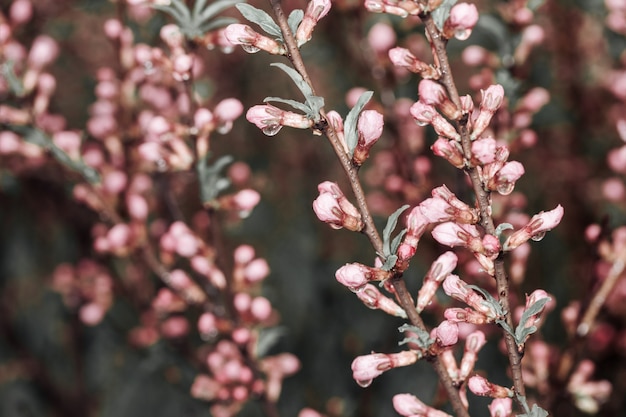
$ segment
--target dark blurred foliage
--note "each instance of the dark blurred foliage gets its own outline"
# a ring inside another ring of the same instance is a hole
[[[15,177],[3,168],[0,172],[0,417],[75,416],[209,416],[208,407],[188,396],[189,386],[197,370],[186,358],[185,346],[161,342],[146,351],[135,350],[126,343],[126,333],[138,322],[132,301],[120,293],[103,323],[85,328],[49,288],[51,272],[57,264],[92,256],[89,228],[98,216],[72,201],[67,183],[73,178],[61,169]],[[386,373],[366,389],[359,388],[351,377],[350,364],[355,356],[371,351],[396,352],[401,321],[369,310],[333,279],[336,268],[346,262],[372,262],[374,254],[363,237],[344,231],[335,231],[317,221],[311,209],[317,184],[324,180],[345,181],[326,141],[307,132],[284,129],[275,137],[267,137],[241,118],[230,135],[215,139],[216,154],[230,154],[250,164],[263,201],[243,224],[225,229],[227,245],[253,244],[273,269],[264,291],[280,312],[285,333],[275,351],[293,351],[304,363],[300,372],[286,381],[279,405],[282,416],[293,416],[305,405],[321,410],[335,409],[337,415],[371,417],[394,416],[390,398],[397,392],[411,392],[438,405],[434,375],[427,363]],[[535,148],[515,150],[513,156],[524,163],[527,172],[517,186],[528,200],[528,214],[563,204],[566,213],[562,224],[539,243],[534,243],[526,281],[518,293],[540,287],[555,295],[558,304],[541,333],[548,342],[564,347],[565,338],[558,312],[573,299],[586,299],[592,286],[594,253],[582,237],[588,224],[601,221],[611,228],[624,224],[624,208],[604,201],[599,190],[600,181],[609,174],[604,161],[607,151],[620,143],[606,112],[612,99],[600,86],[597,71],[606,69],[619,58],[625,39],[602,28],[603,6],[600,1],[547,1],[537,19],[551,28],[543,48],[536,51],[530,63],[511,76],[521,80],[521,90],[539,85],[549,89],[553,100],[533,120],[540,139]],[[36,18],[20,36],[27,40],[44,31],[60,41],[63,53],[52,70],[60,85],[52,107],[67,117],[70,127],[82,128],[87,117],[86,109],[93,98],[93,77],[98,67],[113,62],[113,52],[100,31],[104,20],[115,15],[114,3],[103,0],[36,0]],[[344,93],[353,86],[377,89],[358,44],[374,20],[391,19],[401,36],[411,35],[400,20],[368,14],[359,8],[336,9],[317,27],[313,42],[303,48],[304,58],[328,106],[345,114]],[[274,60],[261,53],[251,56],[239,50],[232,54],[206,53],[215,101],[230,96],[240,98],[246,107],[260,102],[266,96],[292,97],[298,92],[287,84],[285,75],[268,66]],[[614,394],[602,415],[624,415],[626,388],[626,351],[613,346],[602,351],[585,353],[598,364],[598,377],[614,381]],[[506,360],[492,342],[480,353],[478,365],[494,382],[506,383]],[[427,266],[442,249],[426,238],[406,278],[414,293]],[[434,184],[464,185],[442,161],[429,156],[434,166]],[[138,37],[151,43],[166,18],[159,13],[143,27],[135,27]],[[492,36],[478,28],[468,42],[495,49]],[[454,69],[461,91],[466,91],[467,69],[455,58]],[[473,415],[486,415],[485,400],[472,400]],[[624,328],[626,317],[604,317],[619,330]],[[252,403],[241,415],[258,416],[263,412]],[[402,87],[409,97],[415,98],[416,81]],[[576,415],[577,411],[565,402],[559,415]],[[186,199],[197,205],[192,187]],[[482,10],[490,10],[496,4],[481,2]],[[451,42],[453,58],[461,45]],[[3,0],[0,4],[4,11],[10,2]]]

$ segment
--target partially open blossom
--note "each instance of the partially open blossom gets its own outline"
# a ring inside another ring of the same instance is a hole
[[[246,52],[252,53],[263,50],[271,54],[280,55],[286,54],[284,46],[269,38],[253,30],[250,26],[242,24],[232,24],[225,28],[224,33],[227,39],[234,45],[241,45]]]
[[[405,417],[451,417],[450,415],[442,411],[433,408],[425,404],[416,397],[410,394],[396,394],[393,398],[393,405],[396,412]]]
[[[512,408],[513,402],[511,398],[497,398],[492,401],[488,407],[490,413],[490,417],[510,417],[512,414]]]
[[[384,124],[383,115],[375,110],[363,110],[360,115],[357,123],[358,141],[354,150],[353,161],[358,167],[367,159],[371,148],[381,136]]]
[[[382,269],[371,267],[358,263],[351,263],[343,266],[337,270],[335,275],[338,282],[355,292],[360,290],[370,281],[383,281],[389,278],[391,274],[389,271],[383,271]]]
[[[308,129],[313,125],[313,121],[304,115],[284,110],[268,104],[263,105],[257,105],[250,108],[246,113],[246,117],[249,122],[253,123],[267,135],[272,136],[276,135],[283,126],[287,126],[302,129]]]
[[[460,140],[460,135],[456,130],[444,117],[440,115],[434,107],[425,103],[419,101],[410,107],[410,112],[417,122],[419,124],[424,126],[428,124],[432,125],[438,135],[446,137],[450,139]]]
[[[497,385],[490,382],[485,378],[479,375],[475,375],[470,377],[468,381],[468,388],[475,394],[481,396],[486,396],[494,398],[511,398],[514,394],[512,390],[508,388]]]
[[[478,21],[479,15],[478,11],[475,5],[466,3],[457,3],[450,11],[450,17],[444,22],[443,34],[447,39],[454,37],[460,40],[466,40],[471,34],[472,30]]]
[[[480,106],[480,111],[475,121],[474,120],[471,136],[472,139],[478,139],[488,126],[493,116],[502,104],[504,97],[504,90],[502,86],[498,84],[492,85],[485,90],[482,90],[482,98]]]
[[[442,137],[439,137],[431,147],[432,152],[433,151],[434,155],[442,157],[450,163],[457,168],[461,169],[465,167],[465,159],[459,142]]]
[[[373,284],[367,284],[356,291],[357,296],[369,309],[378,309],[383,311],[390,315],[403,318],[407,318],[406,312],[396,302],[382,294]]]
[[[422,312],[431,301],[440,284],[457,266],[458,258],[453,252],[448,251],[438,257],[436,261],[432,263],[430,268],[425,277],[423,284],[418,293],[416,308],[418,312]]]
[[[353,373],[353,377],[358,384],[363,387],[369,386],[374,378],[378,377],[384,372],[393,368],[411,365],[416,362],[419,358],[416,352],[410,351],[403,351],[401,352],[388,354],[380,353],[373,353],[368,355],[360,356],[354,359],[351,366]]]
[[[313,31],[320,19],[327,15],[331,7],[331,0],[311,0],[308,4],[301,22],[296,31],[295,36],[298,46],[302,45],[310,40]]]
[[[495,139],[491,137],[484,138],[478,139],[472,142],[471,150],[472,154],[472,159],[475,159],[478,163],[482,165],[487,164],[494,162],[497,145],[497,143]]]
[[[503,245],[503,250],[508,251],[513,250],[530,239],[539,240],[544,236],[546,232],[557,226],[561,221],[563,214],[563,207],[559,204],[555,209],[545,212],[541,212],[533,216],[528,224],[508,237]]]
[[[464,351],[459,370],[459,377],[462,381],[466,379],[472,371],[476,362],[479,350],[485,345],[486,341],[483,331],[477,330],[468,335],[466,339]]]
[[[433,66],[419,60],[406,48],[396,47],[397,48],[390,49],[388,54],[391,61],[395,66],[405,68],[411,72],[419,74],[426,79],[437,79],[440,75],[438,70]]]
[[[460,110],[457,107],[448,97],[444,87],[440,83],[427,79],[422,79],[419,84],[418,88],[419,100],[429,105],[437,107],[447,117],[453,120],[458,119],[462,114]]]

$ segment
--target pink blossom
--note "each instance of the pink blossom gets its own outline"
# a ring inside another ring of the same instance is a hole
[[[369,44],[373,51],[380,55],[385,53],[396,44],[396,33],[390,24],[385,22],[378,22],[371,27],[368,33],[367,38]]]
[[[59,47],[56,41],[52,38],[46,35],[39,35],[32,43],[28,58],[29,66],[34,69],[39,70],[48,65],[55,60],[59,53]]]
[[[390,60],[394,65],[408,70],[414,73],[417,73],[421,75],[425,78],[435,78],[439,76],[438,70],[432,66],[417,59],[407,48],[395,47],[397,48],[390,49],[388,53]]]
[[[450,139],[460,140],[460,135],[456,130],[444,117],[440,115],[434,107],[425,103],[419,101],[410,107],[410,114],[414,117],[418,124],[423,125],[431,124],[438,135],[446,137]]]
[[[459,370],[459,377],[463,380],[467,378],[473,369],[477,358],[477,354],[482,347],[486,344],[486,339],[484,334],[481,330],[476,330],[467,336],[464,351]]]
[[[498,84],[492,85],[485,90],[482,90],[482,99],[480,105],[480,109],[489,112],[493,113],[499,109],[502,104],[504,96],[504,90],[502,86]]]
[[[456,275],[450,275],[443,281],[443,289],[447,295],[465,303],[476,310],[476,311],[485,315],[489,318],[495,318],[497,315],[495,311],[485,301],[482,296],[478,295],[473,289],[469,288],[467,284]]]
[[[272,307],[270,302],[267,298],[260,296],[254,298],[251,302],[250,307],[250,312],[254,318],[260,321],[264,321],[268,319],[271,315],[272,311]]]
[[[369,149],[381,136],[384,122],[382,114],[375,110],[363,110],[360,115],[357,124],[357,128],[359,136],[359,144]]]
[[[492,401],[488,407],[490,413],[490,417],[510,417],[512,414],[512,408],[513,402],[511,398],[497,398]]]
[[[536,240],[542,237],[547,231],[551,230],[559,224],[563,216],[563,206],[559,205],[555,209],[545,212],[541,212],[533,216],[528,224],[508,237],[503,246],[503,251],[509,251],[515,249],[533,237]]]
[[[304,115],[282,110],[274,106],[266,104],[267,105],[257,105],[250,108],[246,114],[246,117],[249,122],[253,123],[267,135],[272,136],[278,132],[282,126],[288,126],[303,129],[310,128],[313,124],[312,120],[308,119]]]
[[[223,122],[231,122],[238,118],[243,112],[244,108],[240,100],[233,98],[228,98],[219,102],[216,106],[213,111],[213,115],[218,119]]]
[[[487,186],[490,190],[494,190],[503,195],[507,195],[512,192],[516,181],[526,172],[522,164],[516,161],[511,161],[504,164],[501,169],[497,171],[496,175],[488,182]]]
[[[318,218],[322,221],[327,223],[332,227],[336,229],[344,227],[349,230],[354,231],[360,231],[363,227],[360,213],[345,197],[337,185],[328,181],[320,184],[318,187],[320,194],[313,203],[313,208]]]
[[[432,236],[441,244],[452,247],[459,246],[466,247],[472,251],[481,253],[484,249],[478,229],[474,225],[453,223],[454,222],[446,222],[438,225],[431,232]]]
[[[379,309],[393,316],[406,318],[406,312],[399,305],[389,298],[385,296],[372,284],[367,284],[364,286],[359,288],[356,292],[357,297],[370,309]]]
[[[478,11],[475,5],[466,3],[457,3],[450,11],[449,19],[445,21],[443,33],[448,38],[455,37],[460,40],[464,40],[470,37],[473,28],[478,21],[479,16]]]
[[[266,278],[270,274],[270,269],[268,264],[266,260],[262,258],[258,258],[249,262],[246,266],[244,270],[244,275],[247,281],[251,283],[259,282]]]
[[[438,82],[426,79],[420,81],[418,88],[418,92],[420,101],[428,105],[432,106],[436,106],[441,103],[447,98],[447,94],[444,87]]]
[[[416,397],[410,394],[396,394],[393,398],[393,405],[396,412],[405,417],[417,417],[421,416],[430,417],[451,417],[450,415],[442,411],[433,408],[423,403]]]
[[[494,398],[509,398],[513,396],[513,391],[510,389],[494,384],[493,384],[483,377],[478,375],[474,375],[468,379],[468,388],[475,394],[481,396],[488,396]]]
[[[351,366],[353,373],[353,377],[358,384],[365,387],[371,384],[372,380],[386,371],[396,367],[407,366],[415,363],[418,359],[417,353],[410,351],[401,351],[403,352],[389,354],[377,353],[373,353],[368,355],[360,356],[354,359]]]
[[[233,197],[233,200],[237,209],[245,213],[248,213],[252,211],[260,201],[261,197],[257,191],[250,189],[239,190]]]
[[[461,169],[465,167],[465,159],[461,150],[460,145],[457,141],[447,139],[443,137],[439,137],[431,147],[431,149],[436,156],[441,156],[457,168]]]
[[[9,12],[9,17],[13,24],[18,25],[26,23],[32,18],[33,12],[33,6],[30,0],[15,0],[11,5]]]
[[[377,268],[373,268],[359,263],[351,263],[343,266],[337,270],[335,275],[338,282],[347,287],[353,291],[357,291],[366,285],[370,281],[382,281],[389,277],[390,273]]]
[[[480,164],[488,164],[494,162],[497,144],[495,139],[491,137],[484,138],[478,139],[472,142],[471,153],[472,151],[472,157],[476,159]]]
[[[456,344],[458,340],[458,335],[459,331],[458,326],[455,322],[446,320],[445,319],[442,323],[431,331],[431,337],[435,339],[439,345],[444,347],[451,346]]]

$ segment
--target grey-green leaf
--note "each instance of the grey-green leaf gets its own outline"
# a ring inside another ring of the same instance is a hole
[[[445,21],[447,20],[450,15],[450,11],[453,6],[457,3],[457,0],[443,0],[440,6],[431,12],[431,14],[436,25],[439,30],[443,29]]]
[[[299,9],[294,9],[290,14],[288,18],[288,24],[293,34],[295,34],[297,30],[298,27],[303,19],[304,15],[304,14],[303,10]]]
[[[294,69],[284,64],[280,63],[272,63],[270,65],[278,68],[285,72],[294,82],[298,88],[302,93],[304,97],[313,96],[313,92],[310,86],[306,82],[300,74]]]
[[[207,7],[204,10],[200,11],[202,9],[194,7],[194,14],[200,21],[204,21],[212,18],[219,13],[241,2],[241,0],[219,0],[212,3]]]
[[[383,253],[385,257],[390,257],[393,253],[391,250],[391,235],[397,224],[398,219],[400,215],[410,207],[409,205],[404,205],[398,209],[390,215],[388,219],[382,235],[383,239]]]
[[[307,114],[311,112],[311,109],[306,105],[297,101],[289,99],[285,99],[277,97],[267,97],[262,101],[267,102],[277,102],[286,104],[290,106]]]
[[[349,150],[350,157],[352,157],[358,141],[357,122],[361,112],[373,95],[373,91],[365,91],[359,98],[355,106],[351,109],[346,118],[344,125],[344,134],[347,146]]]
[[[219,193],[229,186],[229,182],[225,177],[221,176],[221,171],[235,159],[231,156],[227,155],[218,159],[211,165],[208,164],[208,158],[201,158],[197,163],[196,167],[200,184],[201,203],[207,203],[215,199]]]
[[[278,39],[282,39],[282,34],[280,28],[274,21],[271,16],[264,11],[245,3],[239,3],[235,6],[247,20],[256,24],[264,30],[268,34]]]

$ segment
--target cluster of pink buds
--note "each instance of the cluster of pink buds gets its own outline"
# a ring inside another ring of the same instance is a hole
[[[64,304],[72,310],[78,310],[78,316],[84,324],[92,326],[96,325],[102,321],[113,302],[113,280],[106,269],[92,260],[85,259],[80,261],[76,266],[64,263],[57,266],[52,275],[52,288],[61,294]]]
[[[363,225],[360,213],[356,207],[350,203],[337,184],[332,182],[327,181],[318,185],[319,196],[313,201],[313,208],[318,218],[335,229],[345,228],[352,231],[362,231]]]

